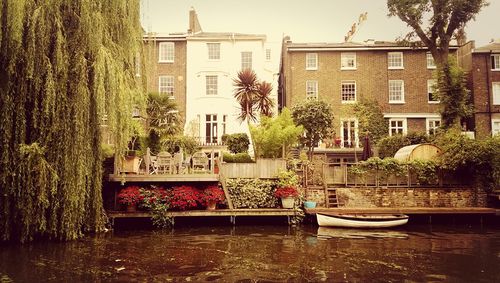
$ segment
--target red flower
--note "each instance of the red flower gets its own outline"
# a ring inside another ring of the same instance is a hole
[[[275,197],[279,198],[292,197],[296,197],[298,196],[298,192],[296,188],[294,187],[280,187],[276,189],[274,193]]]
[[[200,197],[201,195],[199,191],[195,188],[188,186],[182,186],[173,188],[171,193],[170,200],[170,207],[175,208],[182,210],[186,210],[188,208],[192,208],[197,206],[201,201]]]
[[[215,186],[210,186],[206,188],[203,192],[201,196],[201,200],[202,204],[206,205],[210,202],[220,203],[224,201],[225,200],[225,196],[224,191],[219,188],[220,187],[213,185]]]
[[[122,189],[118,195],[119,202],[122,204],[129,205],[135,205],[142,201],[144,197],[141,193],[140,188],[141,187],[135,186],[129,186],[128,188]]]

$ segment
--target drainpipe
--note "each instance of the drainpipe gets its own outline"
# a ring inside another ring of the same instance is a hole
[[[491,69],[488,64],[489,60],[491,63],[492,50],[490,50],[489,55],[489,56],[485,58],[487,71],[486,74],[487,74],[486,78],[487,82],[487,98],[488,108],[487,112],[489,115],[489,119],[490,131],[492,131],[493,123],[492,125],[492,120],[491,101],[491,94],[490,87],[492,87],[490,81],[490,75]]]

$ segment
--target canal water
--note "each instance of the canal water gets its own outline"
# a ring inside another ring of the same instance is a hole
[[[256,282],[500,282],[500,228],[466,224],[447,225],[431,224],[411,224],[392,230],[363,230],[320,228],[310,223],[296,228],[283,225],[253,225],[217,226],[181,225],[172,230],[160,231],[149,230],[133,231],[114,231],[67,243],[42,242],[23,245],[0,245],[0,282]]]

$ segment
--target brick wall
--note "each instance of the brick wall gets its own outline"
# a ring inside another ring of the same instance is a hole
[[[159,92],[159,76],[163,75],[172,76],[174,77],[174,101],[176,102],[179,112],[185,121],[186,105],[186,56],[187,52],[186,45],[186,41],[174,41],[174,63],[158,63],[159,53],[159,42],[170,42],[167,40],[158,40],[145,41],[146,72],[148,77],[147,86],[148,92]]]
[[[472,82],[472,89],[474,105],[474,120],[476,135],[478,138],[491,136],[491,120],[500,117],[500,105],[493,105],[492,82],[500,82],[500,72],[496,71],[491,71],[491,61],[489,53],[474,53],[472,57],[472,69],[469,77]]]
[[[384,113],[438,113],[439,104],[428,104],[427,80],[432,79],[432,69],[426,69],[426,50],[403,50],[403,70],[389,70],[387,60],[389,50],[374,50],[354,51],[287,51],[285,56],[286,98],[287,107],[293,106],[305,100],[306,94],[306,80],[318,80],[318,98],[329,102],[334,110],[336,125],[340,118],[346,118],[354,116],[348,104],[341,104],[341,81],[346,80],[356,80],[356,100],[364,98],[377,100],[381,106]],[[404,80],[404,104],[390,104],[388,100],[389,95],[388,80]],[[356,70],[340,70],[341,52],[356,52]],[[318,70],[306,70],[305,65],[306,53],[318,53]],[[425,131],[425,119],[408,120],[408,131]]]
[[[472,188],[449,188],[445,189],[441,188],[337,188],[337,198],[344,207],[445,207],[485,207],[487,203],[487,195],[483,190],[479,190]],[[325,200],[324,191],[321,189],[308,190],[307,200],[312,200],[317,202],[318,207],[324,207]]]

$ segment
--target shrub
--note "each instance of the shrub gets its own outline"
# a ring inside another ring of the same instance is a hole
[[[252,163],[253,161],[249,154],[247,153],[239,153],[235,154],[225,153],[223,155],[223,160],[224,162],[233,163]]]
[[[254,179],[229,179],[227,182],[228,189],[232,199],[235,208],[269,208],[277,206],[277,199],[272,195],[276,186],[275,182],[266,180]]]
[[[229,151],[236,154],[237,153],[245,153],[248,151],[250,142],[248,135],[245,133],[235,133],[237,134],[225,135],[222,138],[222,140],[223,144],[227,146]]]
[[[377,145],[379,153],[380,158],[390,157],[394,157],[395,153],[401,148],[408,145],[426,143],[430,142],[430,137],[423,133],[410,133],[404,136],[402,135],[396,135],[383,138],[379,141]]]

